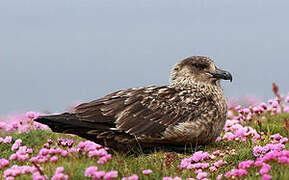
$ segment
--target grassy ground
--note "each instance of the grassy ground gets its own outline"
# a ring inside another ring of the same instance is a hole
[[[62,166],[65,168],[64,173],[68,175],[70,179],[91,179],[84,177],[84,172],[87,167],[94,165],[98,166],[100,170],[108,171],[113,170],[118,171],[118,178],[130,176],[133,174],[137,174],[140,179],[161,179],[166,176],[173,177],[177,176],[184,179],[196,176],[193,170],[179,170],[178,167],[182,159],[186,157],[190,157],[197,149],[193,149],[191,153],[170,153],[170,157],[169,160],[167,152],[161,151],[148,154],[139,153],[134,155],[127,155],[123,153],[112,152],[112,159],[103,165],[97,164],[98,157],[89,158],[87,155],[79,154],[74,156],[62,157],[61,156],[57,162],[50,162],[39,165],[44,168],[43,173],[49,177],[52,177],[57,167]],[[212,163],[219,159],[222,159],[228,163],[216,172],[212,173],[207,169],[209,179],[216,179],[218,174],[224,174],[232,169],[237,168],[239,162],[250,159],[255,160],[253,153],[254,146],[258,145],[262,146],[269,143],[271,134],[280,133],[283,137],[288,137],[288,131],[284,127],[284,118],[289,118],[289,113],[282,113],[284,114],[273,115],[265,114],[266,119],[262,121],[262,127],[256,123],[256,119],[246,124],[257,130],[257,132],[263,131],[265,139],[262,141],[253,142],[249,140],[245,142],[226,141],[222,141],[201,147],[197,150],[205,151],[211,153],[217,150],[220,150],[225,153],[224,157],[219,157],[215,160],[206,161]],[[5,134],[13,136],[13,141],[21,137],[23,144],[33,149],[33,153],[32,156],[36,156],[39,151],[47,141],[47,139],[51,139],[56,142],[58,138],[70,138],[74,140],[76,145],[80,141],[84,141],[84,139],[74,136],[55,133],[50,131],[34,130],[27,133],[16,134],[16,133]],[[289,170],[288,165],[280,164],[276,162],[269,162],[272,167],[270,174],[275,179],[289,179]],[[0,144],[0,159],[3,158],[9,159],[10,154],[16,153],[11,150],[12,143],[10,144]],[[261,179],[259,172],[260,168],[254,168],[249,169],[247,179]],[[20,165],[33,165],[28,161],[21,162],[19,161],[11,161],[9,167],[15,164]],[[150,169],[154,172],[148,176],[141,173],[143,169]],[[31,175],[22,175],[16,179],[31,179]],[[4,179],[3,173],[6,168],[3,168],[0,172],[0,179]],[[233,149],[235,149],[236,155],[226,154]],[[288,143],[286,143],[286,149],[289,149]],[[52,145],[57,147],[56,143]]]

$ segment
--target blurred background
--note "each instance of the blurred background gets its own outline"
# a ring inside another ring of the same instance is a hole
[[[225,0],[212,1],[206,0],[141,0],[80,0],[23,0],[19,1],[0,1],[0,115],[5,115],[16,112],[41,111],[61,112],[73,103],[92,100],[114,91],[131,87],[169,84],[168,77],[172,66],[178,61],[189,56],[198,55],[210,56],[218,66],[231,72],[234,78],[233,83],[223,82],[224,91],[228,97],[244,97],[248,95],[255,95],[265,100],[273,97],[271,86],[272,82],[276,82],[285,95],[289,90],[289,60],[288,56],[289,38],[289,1],[282,0],[278,1],[248,0],[237,1]]]

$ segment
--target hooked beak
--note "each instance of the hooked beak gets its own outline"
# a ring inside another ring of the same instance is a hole
[[[215,72],[209,72],[209,74],[210,74],[215,78],[219,79],[230,80],[231,83],[232,81],[232,76],[229,72],[216,68]]]

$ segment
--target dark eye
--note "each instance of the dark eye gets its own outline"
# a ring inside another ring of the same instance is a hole
[[[205,64],[195,63],[191,65],[193,65],[193,66],[200,70],[202,70],[206,68],[207,66]]]

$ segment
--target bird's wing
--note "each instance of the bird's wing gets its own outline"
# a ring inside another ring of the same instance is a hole
[[[199,90],[182,91],[165,86],[158,87],[154,86],[151,87],[137,88],[120,91],[110,94],[100,99],[87,103],[82,104],[76,107],[74,111],[75,115],[84,121],[100,123],[114,124],[116,130],[124,131],[129,134],[139,136],[143,135],[153,137],[161,137],[163,133],[168,126],[188,121],[194,121],[203,111],[201,107],[207,100],[207,98],[201,94],[196,92]]]

